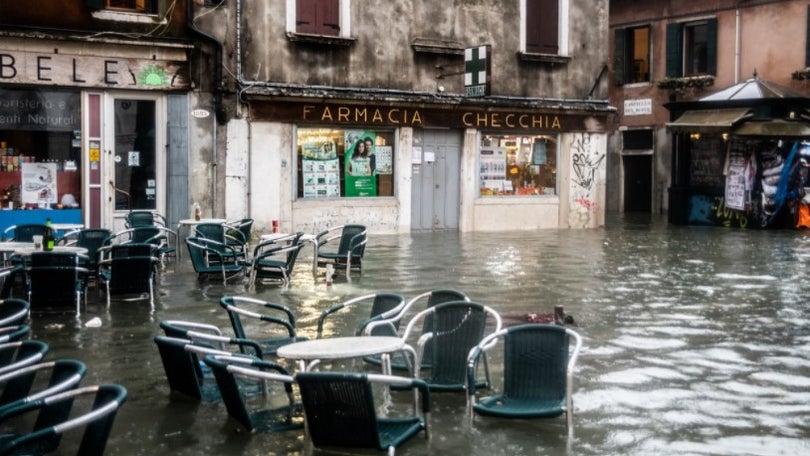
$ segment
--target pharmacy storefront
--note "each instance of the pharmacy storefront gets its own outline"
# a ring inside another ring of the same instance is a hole
[[[0,39],[0,196],[3,209],[0,213],[0,230],[19,223],[42,223],[48,217],[55,223],[119,229],[125,213],[133,208],[166,212],[166,172],[168,115],[171,104],[187,105],[186,93],[189,88],[186,50],[181,47],[169,47],[95,43],[93,55],[87,55],[85,43],[6,37]]]
[[[250,179],[251,213],[261,228],[278,219],[282,230],[313,232],[344,223],[365,223],[373,233],[390,233],[442,229],[465,231],[496,231],[567,227],[595,227],[603,224],[606,141],[604,126],[611,109],[606,105],[589,103],[588,109],[544,109],[522,106],[486,107],[457,100],[457,104],[383,104],[352,102],[279,101],[255,96],[251,101]],[[280,185],[266,186],[276,178]]]

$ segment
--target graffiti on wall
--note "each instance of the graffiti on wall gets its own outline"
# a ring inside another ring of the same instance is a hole
[[[592,217],[599,209],[596,191],[598,183],[604,180],[605,167],[604,163],[606,156],[605,151],[600,148],[594,134],[590,133],[573,134],[573,139],[570,146],[571,154],[571,196],[572,206],[569,213],[569,226],[586,228],[591,226]]]
[[[746,228],[748,225],[748,216],[746,212],[730,208],[726,206],[724,197],[720,196],[692,195],[690,201],[689,224],[714,226],[735,227]]]

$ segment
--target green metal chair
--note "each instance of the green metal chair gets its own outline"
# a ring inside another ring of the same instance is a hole
[[[354,328],[353,335],[358,336],[363,335],[365,328],[372,322],[381,320],[386,313],[397,313],[405,304],[405,298],[401,294],[384,292],[377,293],[360,296],[337,304],[322,312],[317,323],[317,338],[321,338],[323,333],[324,327],[329,317],[344,309],[350,309],[360,306],[370,306],[369,314]],[[378,327],[368,335],[377,336],[397,336],[397,332],[399,325],[399,320],[397,320],[390,326],[387,325]]]
[[[421,380],[402,377],[357,373],[336,372],[309,372],[296,374],[295,379],[300,391],[306,419],[307,432],[315,447],[371,448],[385,451],[394,456],[396,448],[423,430],[429,439],[429,426],[430,399],[427,385]],[[384,417],[377,416],[373,388],[373,384],[382,384],[415,391],[413,413],[406,416]]]
[[[130,296],[126,300],[140,300],[148,298],[150,306],[154,307],[154,290],[158,269],[159,260],[157,256],[158,247],[147,243],[129,243],[113,245],[106,249],[99,264],[99,275],[106,288],[106,302],[109,307],[113,296]]]
[[[526,324],[507,328],[490,335],[480,342],[470,353],[467,366],[468,404],[471,421],[476,414],[504,418],[542,418],[555,417],[565,414],[568,430],[572,428],[573,412],[572,394],[573,384],[573,373],[581,344],[581,337],[572,330],[559,325]],[[502,388],[500,393],[478,399],[475,388],[468,387],[475,381],[475,373],[479,359],[498,342],[502,343],[504,349]],[[574,348],[570,348],[570,339],[574,339]]]
[[[278,432],[303,428],[302,405],[295,400],[293,389],[293,379],[284,367],[273,362],[243,357],[209,355],[204,358],[205,364],[211,368],[230,417],[237,421],[247,432]],[[258,405],[253,401],[247,402],[244,383],[251,382],[264,390],[264,386],[271,383],[267,381],[283,384],[284,394],[266,394],[264,403]]]
[[[402,336],[404,340],[409,341],[415,332],[421,330],[416,343],[416,357],[413,376],[420,379],[422,363],[430,366],[429,373],[423,377],[431,391],[441,392],[464,391],[467,386],[467,358],[470,350],[477,346],[484,337],[488,319],[493,319],[495,326],[493,332],[499,331],[503,325],[498,313],[489,307],[478,303],[466,301],[456,301],[439,304],[424,310],[411,319]],[[489,370],[485,362],[486,381],[475,381],[472,388],[481,388],[489,385]],[[423,322],[428,318],[432,319],[429,324]]]
[[[30,312],[30,304],[25,300],[13,298],[9,298],[5,299],[0,299],[0,327],[13,326],[24,324],[28,321]]]
[[[165,320],[160,322],[160,327],[164,332],[167,337],[185,339],[197,344],[202,345],[209,346],[216,349],[233,353],[236,352],[256,357],[260,359],[264,359],[264,354],[260,345],[253,340],[227,336],[216,326],[204,323],[179,320]]]
[[[304,232],[298,232],[286,238],[263,242],[255,247],[250,263],[250,285],[254,286],[259,282],[271,281],[285,285],[289,284],[299,252],[304,245],[300,240]]]
[[[21,340],[29,335],[31,331],[30,325],[23,324],[25,325],[10,326],[6,326],[0,327],[0,344],[17,341]]]
[[[345,269],[346,278],[351,281],[351,273],[352,269],[362,272],[362,262],[367,242],[367,230],[365,225],[348,224],[331,228],[316,234],[317,250],[317,262],[319,266],[333,265],[337,269]]]
[[[0,375],[12,371],[40,362],[48,352],[49,348],[47,344],[38,340],[25,340],[0,344]]]
[[[82,266],[87,260],[87,256],[71,252],[52,252],[33,252],[30,257],[30,267],[27,271],[28,301],[31,306],[32,311],[59,311],[74,310],[78,315],[81,311],[81,307],[86,303],[86,297],[88,270]]]
[[[100,228],[87,228],[71,232],[66,234],[64,239],[71,239],[61,243],[64,245],[82,247],[87,249],[87,260],[81,265],[88,270],[89,276],[94,278],[98,276],[99,263],[101,254],[99,250],[106,245],[107,241],[112,234],[111,230]]]
[[[221,277],[224,285],[229,279],[244,275],[244,265],[240,262],[230,262],[226,260],[229,257],[235,257],[236,253],[233,249],[225,244],[207,238],[191,237],[187,237],[186,241],[193,268],[199,279],[208,278],[215,276]]]
[[[297,336],[295,316],[291,309],[284,305],[242,296],[225,296],[220,299],[220,305],[227,311],[235,334],[237,338],[253,340],[259,343],[266,355],[275,355],[279,347],[298,341],[306,340],[308,338]],[[265,337],[251,337],[251,334],[264,334]]]
[[[3,391],[0,395],[0,412],[50,395],[76,388],[84,377],[87,371],[85,364],[77,360],[67,359],[61,359],[54,361],[38,363],[0,375],[0,387]]]
[[[5,425],[11,420],[18,421],[18,417],[36,414],[36,421],[30,431],[5,434],[0,442],[0,454],[47,454],[58,450],[65,433],[84,429],[76,454],[84,456],[102,456],[118,410],[127,397],[127,390],[119,385],[109,384],[79,388],[48,396],[3,410],[0,414],[0,424]]]

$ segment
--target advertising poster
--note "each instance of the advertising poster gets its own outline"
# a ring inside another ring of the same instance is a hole
[[[339,164],[336,145],[330,138],[324,137],[322,138],[311,138],[302,144],[302,162],[303,192],[305,197],[340,197]]]
[[[376,173],[376,162],[375,147],[376,133],[372,131],[354,130],[346,130],[344,139],[346,147],[345,154],[345,197],[377,196]]]
[[[21,194],[22,204],[36,204],[43,207],[57,203],[57,163],[21,163],[22,185],[22,189]]]

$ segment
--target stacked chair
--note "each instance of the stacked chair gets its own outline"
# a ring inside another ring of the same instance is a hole
[[[45,360],[49,345],[39,340],[24,339],[31,332],[27,322],[31,311],[27,302],[19,299],[0,299],[0,426],[4,430],[0,440],[0,454],[49,454],[54,452],[98,456],[103,455],[118,410],[127,397],[126,388],[116,384],[85,386],[80,385],[88,369],[81,361],[70,359]],[[66,433],[81,435],[76,451],[68,450],[62,445]]]

